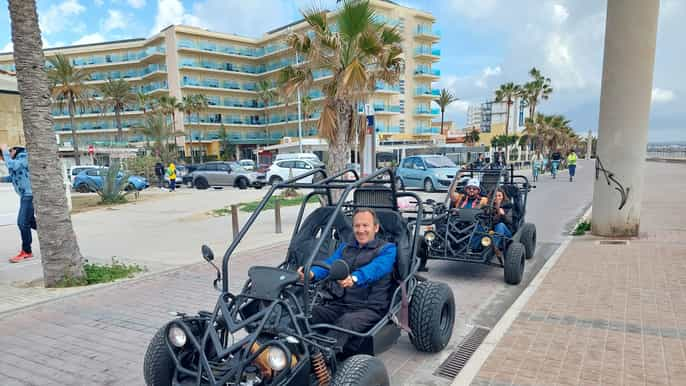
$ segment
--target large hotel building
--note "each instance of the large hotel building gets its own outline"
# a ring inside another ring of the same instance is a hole
[[[220,155],[219,132],[222,125],[228,133],[229,143],[237,145],[238,157],[251,157],[256,148],[286,142],[298,142],[299,122],[297,103],[292,99],[287,107],[280,99],[265,107],[257,96],[257,83],[264,79],[275,85],[280,69],[296,63],[296,53],[285,44],[285,39],[291,32],[305,32],[308,26],[303,20],[271,31],[256,39],[180,25],[173,25],[146,39],[134,39],[76,46],[45,49],[46,57],[62,53],[77,67],[89,71],[90,79],[86,84],[95,88],[109,79],[125,79],[131,83],[134,92],[144,92],[154,99],[168,94],[180,100],[186,95],[205,94],[210,106],[198,116],[184,117],[183,113],[176,113],[175,128],[186,133],[185,140],[178,142],[186,156],[190,156],[190,139],[196,150],[210,156]],[[394,85],[380,84],[369,102],[375,111],[375,125],[382,138],[410,141],[427,139],[438,134],[431,121],[440,114],[431,102],[439,92],[431,85],[439,79],[440,71],[434,67],[441,55],[436,45],[440,38],[432,26],[436,18],[429,13],[398,5],[390,1],[370,0],[378,20],[397,27],[403,37],[405,67],[399,83]],[[89,145],[100,147],[115,146],[116,130],[113,112],[101,111],[95,105],[78,112],[75,121],[77,128],[79,148],[83,151]],[[130,104],[123,114],[123,125],[128,146],[143,144],[146,140],[140,130],[144,122],[144,112],[141,106]],[[71,147],[71,129],[67,108],[54,103],[53,107],[54,127],[60,148],[65,150]],[[303,138],[317,137],[318,104],[324,98],[316,80],[313,89],[303,91],[315,102],[311,114],[300,121]],[[0,57],[0,70],[14,71],[12,53],[2,53]],[[315,79],[322,80],[331,75],[325,70],[315,71]],[[331,12],[331,22],[335,24],[335,12]],[[265,111],[269,117],[269,122],[265,122]]]

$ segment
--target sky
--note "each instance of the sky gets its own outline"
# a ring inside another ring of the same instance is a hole
[[[460,126],[465,125],[467,106],[493,99],[494,90],[501,84],[508,82],[525,83],[528,79],[528,70],[535,66],[551,79],[554,91],[549,101],[543,102],[538,111],[548,114],[564,114],[578,133],[597,132],[606,7],[606,0],[397,0],[400,4],[430,12],[437,17],[435,28],[441,31],[441,61],[435,66],[441,69],[442,78],[437,86],[450,89],[460,100],[449,107],[446,116]],[[302,10],[316,4],[329,9],[336,8],[335,0],[199,0],[37,0],[40,24],[45,48],[151,36],[170,24],[189,24],[217,31],[255,37],[300,18]],[[686,61],[686,51],[681,40],[686,33],[686,0],[661,0],[649,135],[651,141],[686,141],[685,105],[686,89],[686,72],[681,68]],[[11,50],[11,35],[7,6],[0,9],[0,53]]]

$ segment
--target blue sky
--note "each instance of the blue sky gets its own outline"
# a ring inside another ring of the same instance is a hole
[[[465,122],[467,105],[491,99],[498,85],[510,81],[524,83],[527,79],[527,71],[534,65],[552,79],[555,92],[540,108],[542,112],[563,114],[571,120],[576,131],[583,133],[597,128],[606,1],[595,0],[396,0],[401,4],[428,11],[437,16],[436,28],[442,31],[440,68],[443,74],[439,86],[451,89],[461,100],[449,107],[447,117],[461,125]],[[316,3],[332,9],[336,6],[334,0],[199,0],[38,0],[39,15],[45,46],[51,47],[148,36],[171,23],[195,25],[212,30],[254,36],[299,18],[301,9]],[[686,35],[686,0],[661,0],[651,118],[650,139],[654,141],[686,140],[684,97],[686,93],[686,75],[681,67],[686,61],[686,53],[680,40]],[[5,6],[0,12],[0,52],[12,49],[8,11]]]

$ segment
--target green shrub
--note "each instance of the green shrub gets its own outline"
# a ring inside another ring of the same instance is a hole
[[[586,232],[591,230],[591,222],[589,221],[583,221],[577,225],[572,234],[576,236],[580,235],[584,235]]]
[[[120,279],[133,277],[137,273],[144,271],[139,265],[135,264],[128,265],[120,262],[113,258],[112,259],[112,263],[108,265],[89,263],[84,264],[85,278],[78,279],[71,277],[67,277],[57,284],[57,287],[61,288],[70,287],[90,285],[111,282]]]
[[[103,180],[103,184],[101,188],[94,187],[101,199],[100,203],[106,205],[123,203],[127,202],[126,195],[136,189],[127,189],[129,174],[122,174],[121,178],[118,177],[122,166],[116,163],[108,168],[106,174],[102,176]]]

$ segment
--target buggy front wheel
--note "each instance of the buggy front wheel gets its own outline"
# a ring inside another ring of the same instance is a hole
[[[505,281],[507,284],[516,285],[520,283],[523,277],[525,262],[525,253],[526,253],[524,245],[518,242],[512,242],[508,248],[505,255],[504,274]]]
[[[154,336],[148,346],[144,359],[144,378],[147,386],[171,386],[174,370],[174,363],[166,344],[166,339],[165,335],[166,327],[161,327]]]
[[[443,283],[424,281],[418,283],[412,295],[410,306],[410,318],[409,322],[411,331],[410,339],[417,350],[424,352],[438,352],[446,346],[451,339],[455,317],[455,306],[453,293],[449,286]]]
[[[356,355],[347,359],[335,374],[330,386],[357,386],[361,385],[380,386],[386,386],[390,385],[388,374],[384,364],[380,359],[369,355]]]
[[[520,242],[524,245],[525,249],[525,255],[526,259],[530,259],[534,256],[536,248],[536,228],[534,224],[530,223],[525,223],[522,228],[521,233]]]

